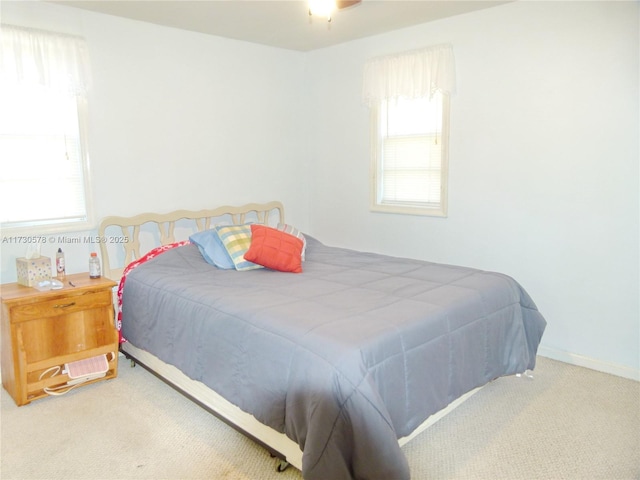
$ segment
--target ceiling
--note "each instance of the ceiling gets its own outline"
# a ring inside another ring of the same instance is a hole
[[[298,51],[308,51],[439,19],[495,6],[513,0],[455,0],[441,1],[419,0],[364,0],[359,4],[335,12],[330,23],[325,18],[309,17],[307,0],[50,0],[55,3],[166,26]]]

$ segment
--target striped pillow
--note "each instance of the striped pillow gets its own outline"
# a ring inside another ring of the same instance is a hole
[[[298,238],[303,241],[303,245],[301,255],[301,261],[305,261],[306,238],[304,236],[298,229],[290,225],[286,224],[278,223],[277,225],[277,229],[284,232],[294,236]]]
[[[215,227],[219,237],[232,260],[236,270],[241,271],[263,268],[262,266],[245,260],[244,256],[251,244],[251,227],[249,224],[241,225],[217,226]]]

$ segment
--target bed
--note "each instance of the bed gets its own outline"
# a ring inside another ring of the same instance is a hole
[[[281,460],[280,469],[289,463],[300,469],[305,479],[409,479],[410,470],[400,447],[487,383],[501,376],[523,373],[535,367],[536,352],[546,324],[529,295],[515,280],[503,274],[332,247],[285,224],[283,205],[276,202],[189,212],[104,218],[99,231],[105,275],[120,282],[118,301],[122,323],[122,352],[260,444]],[[257,234],[272,233],[280,240],[296,236],[294,256],[300,255],[301,273],[281,272],[273,268],[223,269],[212,264],[201,244],[187,240],[196,232],[217,231],[217,239],[233,225],[252,227],[251,249],[263,239]]]

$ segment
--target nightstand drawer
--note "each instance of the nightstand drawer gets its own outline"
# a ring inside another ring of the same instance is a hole
[[[109,290],[104,291],[79,293],[78,295],[66,295],[52,300],[39,302],[26,305],[17,306],[11,309],[11,319],[13,323],[55,316],[65,315],[71,313],[109,305],[112,303],[112,296]]]

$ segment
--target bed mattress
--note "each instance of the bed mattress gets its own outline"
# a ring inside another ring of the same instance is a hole
[[[130,271],[123,289],[122,334],[128,341],[201,382],[244,411],[297,443],[303,452],[302,472],[305,479],[409,479],[410,471],[396,439],[407,436],[427,418],[467,392],[498,377],[534,369],[537,350],[546,322],[527,293],[510,277],[496,273],[330,247],[307,236],[306,260],[301,274],[284,273],[263,269],[245,271],[221,270],[205,262],[194,244],[171,249]]]

